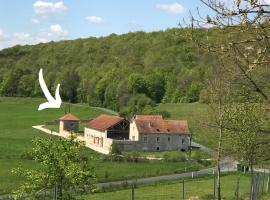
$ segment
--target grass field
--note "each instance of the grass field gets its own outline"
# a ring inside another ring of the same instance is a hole
[[[37,167],[32,161],[23,159],[21,157],[22,153],[31,147],[31,141],[35,136],[42,137],[46,137],[48,136],[32,128],[33,125],[43,124],[45,120],[49,120],[56,119],[64,115],[64,108],[58,109],[49,109],[42,111],[37,111],[38,105],[43,101],[39,99],[23,98],[0,98],[0,169],[0,193],[4,193],[9,192],[13,189],[17,187],[21,181],[18,177],[13,176],[10,172],[12,168],[20,166],[28,168],[32,168]],[[92,109],[81,107],[72,108],[72,112],[77,115],[84,118],[91,117],[98,115],[100,111],[96,109]]]
[[[152,184],[140,185],[135,188],[135,200],[177,200],[182,199],[182,181],[172,181],[171,182],[167,182]],[[208,200],[213,199],[213,188],[214,190],[213,182],[214,184],[213,177],[206,177],[202,178],[197,178],[193,179],[185,180],[185,199],[189,199],[198,200],[196,199],[204,200]],[[100,200],[104,199],[117,200],[122,200],[131,199],[131,188],[110,192],[98,193],[82,196],[82,199],[88,200]],[[236,199],[235,195],[237,178],[240,175],[236,174],[222,176],[222,199],[227,200],[234,200]],[[241,174],[240,177],[240,182],[239,186],[240,190],[240,199],[243,199],[248,196],[249,191],[250,187],[250,176]],[[260,200],[270,200],[270,195],[267,194],[260,198]]]
[[[214,129],[209,128],[206,124],[210,121],[209,118],[210,118],[209,113],[209,108],[206,104],[194,103],[182,103],[180,104],[159,104],[157,108],[160,110],[164,110],[169,112],[171,114],[170,118],[175,119],[183,119],[188,120],[189,126],[190,129],[193,135],[193,140],[208,147],[215,149],[217,148],[217,142],[218,138],[216,133]]]
[[[31,140],[35,137],[49,137],[49,136],[32,128],[33,125],[43,124],[44,121],[57,119],[63,115],[64,115],[64,106],[60,109],[48,109],[41,111],[37,111],[38,105],[44,101],[40,99],[22,98],[0,98],[0,181],[0,194],[8,193],[19,186],[22,180],[10,173],[12,169],[21,166],[27,168],[33,168],[38,167],[37,164],[30,160],[25,159],[21,155],[31,147]],[[88,153],[93,158],[89,163],[95,170],[99,181],[107,181],[142,177],[151,176],[155,176],[163,174],[178,173],[186,171],[184,169],[193,170],[205,167],[198,163],[197,163],[179,162],[151,161],[135,163],[125,162],[116,162],[104,161],[101,155],[87,149]],[[92,108],[80,106],[71,106],[71,112],[83,119],[92,118],[106,111],[96,108]]]

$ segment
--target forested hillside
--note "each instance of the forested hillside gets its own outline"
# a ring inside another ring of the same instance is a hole
[[[38,81],[38,72],[40,68],[44,68],[44,77],[48,87],[53,93],[57,84],[61,83],[61,96],[63,100],[74,102],[86,102],[94,106],[99,106],[106,107],[124,112],[136,112],[144,107],[144,105],[152,105],[162,102],[194,102],[199,100],[200,92],[204,86],[203,81],[207,60],[188,39],[184,37],[185,32],[181,29],[168,29],[170,30],[150,33],[140,32],[130,33],[122,35],[117,35],[113,34],[107,37],[80,39],[68,41],[53,42],[31,46],[16,46],[12,48],[2,50],[0,53],[0,92],[1,96],[43,96]],[[149,110],[149,106],[144,109]]]

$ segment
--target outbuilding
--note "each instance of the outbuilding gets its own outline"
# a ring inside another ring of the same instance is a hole
[[[75,116],[72,114],[70,113],[65,115],[58,120],[60,120],[59,129],[60,133],[67,132],[75,132],[75,133],[79,131],[79,127],[80,119],[79,119]]]

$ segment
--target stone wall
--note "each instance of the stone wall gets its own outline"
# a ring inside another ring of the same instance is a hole
[[[65,132],[73,132],[77,133],[79,130],[79,121],[60,121],[59,127],[59,131],[60,133]]]
[[[141,134],[140,136],[139,143],[140,149],[144,151],[163,151],[182,150],[188,150],[190,142],[190,135],[182,134],[184,135],[176,134]]]

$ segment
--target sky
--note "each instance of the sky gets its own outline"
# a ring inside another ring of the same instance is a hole
[[[165,0],[47,0],[0,0],[0,49],[2,49],[19,44],[35,44],[45,42],[81,38],[86,38],[91,36],[98,37],[109,35],[113,33],[120,34],[136,31],[156,31],[179,26],[178,25],[183,19],[189,19],[189,11],[195,12],[198,7],[203,15],[210,11],[197,0],[179,0],[175,1]]]

